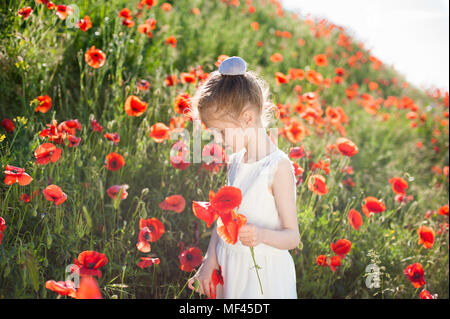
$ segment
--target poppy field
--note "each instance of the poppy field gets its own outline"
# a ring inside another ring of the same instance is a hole
[[[295,262],[298,298],[328,299],[333,298],[440,299],[449,298],[449,93],[439,88],[417,88],[391,66],[385,64],[343,27],[312,17],[303,18],[284,9],[278,0],[123,0],[93,1],[7,0],[0,3],[0,161],[0,298],[91,298],[114,299],[155,298],[205,298],[187,288],[187,280],[194,275],[206,253],[213,224],[217,219],[222,236],[235,243],[228,227],[235,218],[217,211],[225,199],[239,205],[237,190],[227,188],[227,155],[203,123],[200,127],[202,162],[193,161],[195,124],[190,114],[190,101],[196,89],[228,56],[240,56],[270,84],[274,116],[269,128],[277,128],[276,144],[289,155],[297,178],[297,207],[301,244],[290,252]],[[215,286],[223,281],[219,270],[212,275]]]

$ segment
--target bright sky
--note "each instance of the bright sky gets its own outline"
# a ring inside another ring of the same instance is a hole
[[[391,65],[410,82],[419,87],[426,88],[440,88],[448,91],[449,87],[449,0],[380,0],[372,1],[362,0],[280,0],[284,8],[300,13],[300,17],[306,17],[309,12],[314,17],[325,18],[331,22],[343,27],[358,41],[363,41],[366,49],[371,49],[371,53],[386,64]]]

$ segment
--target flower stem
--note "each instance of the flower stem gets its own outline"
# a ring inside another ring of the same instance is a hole
[[[258,268],[260,268],[256,263],[254,255],[254,250],[253,248],[255,247],[250,247],[251,253],[255,268],[259,284],[261,292],[262,296],[263,295],[263,291],[261,282],[258,271]]]

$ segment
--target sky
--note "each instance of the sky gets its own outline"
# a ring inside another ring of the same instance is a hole
[[[363,41],[365,49],[370,49],[372,54],[386,64],[393,66],[396,71],[405,76],[407,81],[423,89],[438,88],[448,91],[449,87],[449,0],[378,0],[374,1],[362,0],[281,0],[283,7],[291,11],[299,13],[302,19],[310,13],[312,17],[325,18],[332,23],[344,27],[356,41]]]

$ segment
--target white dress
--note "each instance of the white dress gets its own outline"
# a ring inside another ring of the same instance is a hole
[[[263,295],[261,295],[260,287],[249,247],[242,244],[239,239],[233,246],[225,242],[219,237],[216,251],[218,262],[221,267],[225,285],[217,285],[216,298],[246,299],[250,298],[279,299],[297,298],[295,268],[293,259],[288,250],[283,250],[261,243],[254,247],[254,254],[257,265],[261,267],[258,271],[262,283]],[[290,159],[286,153],[278,149],[258,161],[250,163],[241,163],[247,149],[243,148],[241,151],[230,155],[227,185],[240,188],[243,196],[238,212],[247,217],[247,223],[270,229],[282,229],[282,224],[278,214],[274,197],[269,190],[277,165],[282,158]],[[292,166],[292,175],[294,179],[294,196],[296,196],[295,177],[295,170]]]

